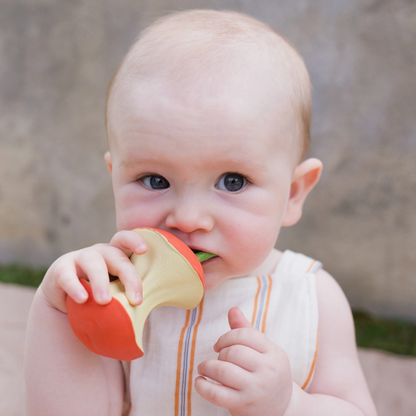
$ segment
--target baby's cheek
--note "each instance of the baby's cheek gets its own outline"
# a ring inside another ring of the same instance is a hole
[[[118,231],[125,230],[130,230],[141,227],[146,227],[161,228],[161,209],[156,209],[148,203],[140,200],[136,200],[133,198],[125,198],[118,201],[117,200],[116,207],[117,227]]]
[[[274,224],[265,223],[261,222],[256,224],[253,222],[245,227],[241,227],[234,235],[233,241],[234,241],[235,252],[238,253],[238,257],[241,267],[252,270],[258,267],[266,258],[274,247],[278,234],[278,230]]]
[[[252,246],[248,252],[244,257],[244,262],[248,268],[252,270],[260,266],[263,262],[268,256],[273,248],[273,245],[267,244],[265,240],[258,242],[253,242]]]

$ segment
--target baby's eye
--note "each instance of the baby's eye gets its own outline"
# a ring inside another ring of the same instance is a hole
[[[231,192],[235,192],[238,191],[243,188],[247,181],[246,180],[243,176],[237,173],[228,173],[221,176],[221,177],[217,183],[216,186],[218,189],[227,191]]]
[[[170,187],[169,183],[164,177],[156,175],[150,175],[141,179],[142,182],[146,187],[157,190],[166,189]]]

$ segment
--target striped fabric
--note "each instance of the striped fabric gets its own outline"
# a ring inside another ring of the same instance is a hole
[[[184,328],[183,326],[179,342],[177,362],[176,380],[175,389],[175,416],[185,416],[191,414],[191,398],[194,366],[195,362],[195,350],[198,328],[202,317],[203,309],[203,300],[197,309],[196,308],[191,311],[187,311]]]
[[[143,335],[145,356],[131,363],[127,385],[130,385],[131,405],[128,414],[132,416],[152,415],[183,416],[222,416],[229,415],[228,410],[214,406],[200,397],[195,391],[194,380],[198,376],[196,368],[199,363],[208,359],[216,359],[217,355],[213,350],[213,346],[219,337],[229,330],[227,315],[229,309],[237,305],[255,328],[263,332],[274,342],[284,349],[290,360],[293,380],[303,388],[307,388],[312,379],[316,360],[318,319],[315,283],[315,273],[322,264],[302,255],[286,250],[274,274],[263,276],[229,279],[207,292],[199,307],[191,311],[167,307],[155,309],[150,315]]]
[[[268,276],[257,277],[258,287],[257,293],[254,301],[253,314],[251,322],[252,326],[258,330],[264,333],[267,317],[268,310],[273,280],[272,282],[272,278],[269,274]]]

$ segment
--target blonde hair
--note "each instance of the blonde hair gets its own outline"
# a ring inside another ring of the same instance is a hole
[[[176,85],[191,86],[198,82],[218,84],[236,73],[243,73],[248,65],[255,65],[259,68],[267,67],[268,74],[273,85],[279,84],[279,90],[288,95],[296,122],[296,135],[299,139],[300,154],[304,155],[308,149],[310,140],[311,102],[311,86],[307,70],[301,57],[290,43],[265,24],[251,17],[234,11],[189,10],[174,13],[159,19],[141,33],[138,39],[132,46],[111,79],[107,92],[106,123],[109,136],[109,109],[111,105],[117,106],[118,100],[114,98],[116,90],[121,89],[132,79],[149,80],[155,77],[161,77],[174,81]]]

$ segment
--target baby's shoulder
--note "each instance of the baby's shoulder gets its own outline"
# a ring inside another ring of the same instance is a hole
[[[333,276],[326,271],[321,267],[315,272],[316,278],[316,287],[318,302],[321,312],[325,312],[334,308],[337,310],[344,308],[346,308],[349,312],[350,308],[348,302],[344,293],[342,289]]]
[[[308,290],[299,290],[303,305],[308,301],[311,309],[317,308],[317,315],[319,318],[319,338],[326,338],[326,334],[333,334],[334,332],[344,332],[347,338],[353,337],[354,328],[351,310],[347,299],[343,291],[337,281],[328,272],[324,270],[322,263],[314,259],[303,254],[287,250],[283,253],[276,270],[276,277],[285,277],[285,286],[288,279],[293,280],[296,287],[300,288],[298,281]],[[295,281],[294,277],[299,278]]]
[[[344,338],[344,342],[351,345],[355,345],[354,324],[351,309],[348,301],[342,289],[335,279],[327,272],[321,268],[316,273],[316,289],[319,318],[319,337],[322,342],[325,343],[334,337],[335,333],[339,338]]]
[[[281,255],[278,263],[276,269],[276,273],[297,274],[295,275],[304,274],[315,273],[322,268],[322,263],[314,259],[303,254],[294,252],[290,250],[285,250]]]

